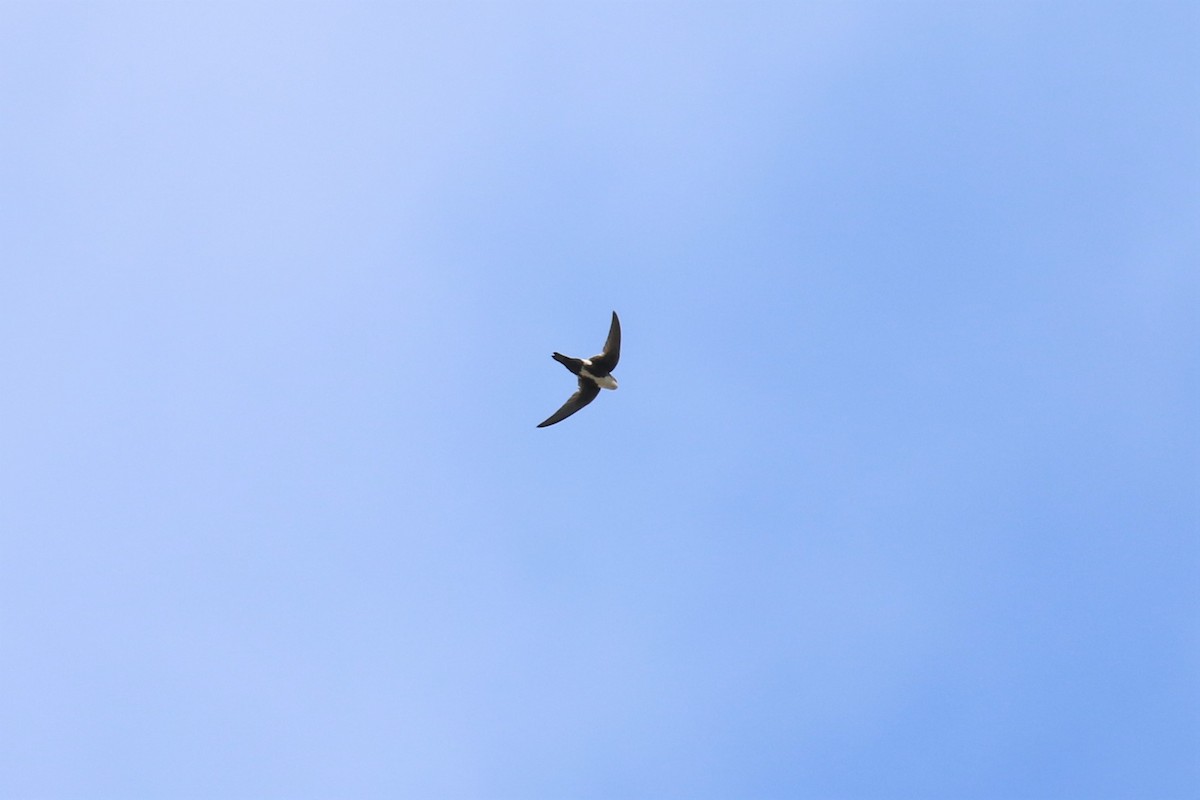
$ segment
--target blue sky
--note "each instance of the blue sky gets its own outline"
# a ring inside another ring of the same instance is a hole
[[[0,2],[0,704],[0,796],[15,798],[1186,798],[1200,791],[1200,10],[1194,3],[489,3],[55,3]],[[625,329],[619,388],[561,425],[535,429],[574,388],[550,352],[596,353],[615,308]]]

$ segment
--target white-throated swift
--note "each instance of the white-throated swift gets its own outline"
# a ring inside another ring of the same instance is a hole
[[[540,428],[550,426],[567,418],[594,400],[601,388],[614,390],[618,388],[617,382],[611,373],[618,363],[620,354],[621,332],[618,317],[614,310],[609,333],[602,352],[588,359],[571,358],[555,351],[551,356],[578,377],[578,389],[559,410],[537,426]]]

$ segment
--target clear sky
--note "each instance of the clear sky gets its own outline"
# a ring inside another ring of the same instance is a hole
[[[1180,3],[36,3],[0,1],[0,798],[722,798],[1195,798],[1200,781],[1200,4]],[[575,388],[550,352],[597,353],[615,309],[625,329],[619,388],[555,427],[535,429]]]

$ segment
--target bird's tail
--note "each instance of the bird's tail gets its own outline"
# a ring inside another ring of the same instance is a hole
[[[575,375],[578,375],[584,364],[581,359],[569,357],[555,351],[552,355],[553,358],[564,366]]]

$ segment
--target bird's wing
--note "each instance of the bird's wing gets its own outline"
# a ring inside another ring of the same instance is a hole
[[[592,357],[591,361],[595,368],[594,373],[603,375],[611,372],[616,367],[620,357],[621,331],[618,316],[614,310],[609,333],[602,353]]]
[[[587,379],[580,379],[579,388],[564,404],[558,411],[537,426],[540,428],[550,426],[567,418],[594,400],[599,393],[600,389],[596,383]]]

